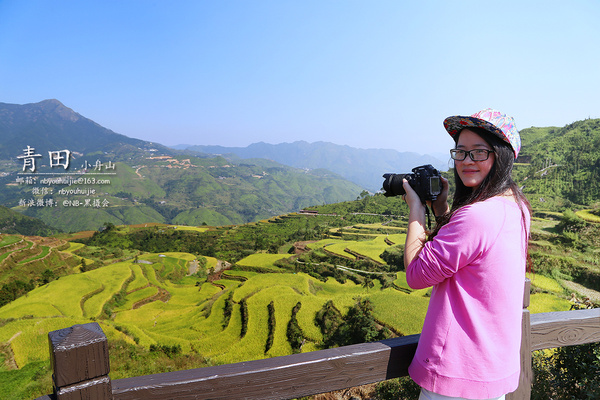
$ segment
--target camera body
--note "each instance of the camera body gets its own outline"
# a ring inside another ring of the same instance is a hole
[[[384,179],[383,186],[385,196],[395,196],[404,195],[405,191],[403,187],[403,180],[405,178],[418,195],[424,205],[426,201],[434,201],[441,192],[442,188],[441,176],[440,172],[431,165],[427,164],[413,168],[412,173],[400,174],[396,174],[388,173],[383,175]]]

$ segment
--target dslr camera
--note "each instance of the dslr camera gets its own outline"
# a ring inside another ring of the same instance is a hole
[[[434,201],[441,192],[442,188],[441,176],[440,172],[428,163],[427,165],[419,166],[412,169],[412,173],[400,174],[387,173],[383,175],[384,179],[383,186],[385,196],[395,196],[404,195],[405,191],[403,187],[403,178],[407,180],[410,185],[418,195],[423,205],[427,201]]]

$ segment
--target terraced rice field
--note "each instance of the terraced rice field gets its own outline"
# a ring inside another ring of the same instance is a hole
[[[197,351],[215,363],[226,363],[289,354],[292,350],[287,340],[286,331],[292,309],[298,301],[302,303],[297,319],[307,338],[312,342],[306,346],[305,351],[317,349],[316,344],[322,339],[321,332],[314,323],[314,315],[328,299],[332,299],[341,311],[352,305],[356,296],[373,296],[377,302],[383,304],[387,296],[399,301],[395,313],[381,312],[377,316],[381,321],[407,333],[416,333],[428,300],[421,298],[422,310],[420,318],[410,318],[411,324],[404,327],[400,317],[407,301],[412,310],[416,300],[403,294],[398,295],[394,289],[381,292],[377,286],[368,291],[352,282],[341,284],[334,280],[321,282],[305,274],[255,273],[244,271],[230,271],[234,275],[246,278],[245,282],[225,279],[196,286],[192,284],[175,284],[168,280],[161,280],[157,277],[167,272],[165,266],[171,264],[173,268],[186,268],[175,260],[150,256],[159,262],[151,264],[118,263],[91,271],[61,278],[35,290],[0,309],[0,319],[15,319],[0,328],[0,341],[6,341],[21,331],[11,342],[16,361],[21,364],[47,358],[47,329],[54,330],[96,319],[113,296],[124,288],[126,294],[124,303],[112,309],[112,319],[102,321],[102,325],[116,331],[115,327],[125,327],[144,347],[153,344],[180,345],[184,351]],[[268,333],[266,321],[268,317],[267,304],[274,302],[276,324],[273,345],[265,354],[265,345]],[[240,307],[242,300],[246,301],[248,309],[247,333],[242,337]],[[230,292],[234,292],[232,314],[228,324],[224,325],[225,302]],[[168,293],[165,297],[156,296],[160,293]],[[28,314],[27,320],[21,319]]]
[[[594,210],[581,210],[576,212],[576,215],[585,220],[591,222],[596,223],[600,223],[600,216],[597,215],[592,212]]]
[[[373,288],[366,288],[349,280],[342,284],[331,278],[324,282],[304,273],[284,273],[272,264],[280,258],[288,258],[290,254],[254,254],[237,263],[251,270],[229,270],[212,283],[188,275],[189,266],[196,256],[185,253],[142,254],[137,261],[121,262],[83,273],[66,276],[38,288],[0,309],[0,343],[10,343],[17,365],[22,366],[32,361],[48,360],[47,332],[94,320],[99,321],[109,339],[120,338],[147,347],[153,344],[180,345],[184,352],[198,352],[212,364],[230,363],[290,354],[292,350],[285,333],[294,307],[299,301],[302,305],[296,316],[306,340],[302,352],[317,350],[323,337],[314,320],[315,314],[330,299],[343,314],[355,303],[357,297],[369,298],[374,307],[374,315],[379,322],[403,334],[412,334],[420,332],[429,300],[428,289],[413,291],[408,287],[404,272],[397,273],[393,287],[383,289],[377,279]],[[403,243],[404,232],[376,235],[371,240],[357,241],[329,239],[309,244],[311,249],[323,249],[348,256],[347,249],[383,263],[379,256],[391,243]],[[569,309],[570,304],[564,297],[564,286],[555,280],[541,276],[531,276],[533,284],[541,292],[532,295],[530,310],[536,312]],[[273,301],[275,323],[272,347],[266,352],[268,332],[268,306]],[[123,293],[123,300],[117,304],[111,303],[117,293]],[[244,302],[247,308],[246,326],[242,321],[242,309]],[[106,307],[110,307],[110,318],[101,317]],[[206,270],[217,264],[217,260],[209,259]],[[231,318],[225,319],[228,308]],[[270,269],[277,273],[264,272]]]
[[[6,235],[2,234],[0,238],[0,248],[2,247],[11,245],[17,243],[23,239],[19,236],[11,235]]]

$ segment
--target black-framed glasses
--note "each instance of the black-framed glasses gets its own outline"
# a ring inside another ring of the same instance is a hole
[[[494,151],[485,149],[476,149],[468,151],[463,150],[459,149],[451,149],[450,154],[452,159],[458,161],[462,161],[466,159],[467,155],[474,161],[484,161],[488,159],[490,153],[494,153]]]

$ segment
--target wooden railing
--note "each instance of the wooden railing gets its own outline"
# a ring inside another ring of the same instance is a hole
[[[53,371],[54,393],[35,400],[71,400],[88,399],[92,400],[225,399],[290,399],[348,388],[408,375],[408,367],[414,355],[420,335],[407,336],[375,342],[260,360],[122,379],[111,381],[109,377],[109,362],[106,337],[97,323],[88,323],[48,333]],[[527,282],[524,299],[521,356],[522,367],[519,389],[506,397],[510,400],[530,400],[532,376],[531,352],[535,350],[582,344],[600,341],[600,309],[590,309],[529,315],[529,282]]]

